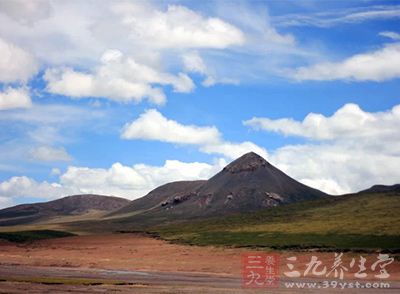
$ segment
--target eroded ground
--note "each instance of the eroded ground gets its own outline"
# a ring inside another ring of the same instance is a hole
[[[0,293],[42,293],[186,293],[266,293],[267,289],[257,290],[252,289],[246,290],[241,288],[241,254],[249,249],[232,249],[209,247],[187,246],[168,243],[164,241],[137,234],[108,234],[106,235],[80,236],[38,241],[28,244],[16,244],[5,242],[0,242]],[[273,293],[281,292],[286,293],[398,293],[400,289],[400,270],[399,261],[386,266],[390,276],[391,288],[384,290],[371,289],[367,290],[349,289],[345,290],[329,289],[299,290],[287,289],[281,285],[280,289],[273,289]],[[282,262],[295,254],[298,258],[294,266],[303,273],[313,253],[300,253],[286,252],[280,253]],[[315,253],[324,264],[332,266],[334,253]],[[355,265],[353,269],[349,268],[344,277],[346,281],[354,281],[354,274],[358,269]],[[352,258],[358,259],[360,254],[353,253],[344,255],[344,264],[349,264]],[[377,254],[367,255],[363,254],[368,260],[366,265],[369,269]],[[311,277],[299,281],[317,281],[321,287],[323,280]],[[281,283],[292,281],[282,275]],[[372,276],[372,272],[367,272]]]

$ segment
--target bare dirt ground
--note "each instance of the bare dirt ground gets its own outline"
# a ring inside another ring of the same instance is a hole
[[[279,289],[241,289],[241,254],[250,250],[177,245],[138,234],[109,234],[105,235],[80,236],[39,241],[28,244],[14,244],[0,241],[0,293],[269,293],[400,293],[400,266],[398,260],[386,267],[390,275],[390,289],[302,289],[287,289],[283,283],[292,281],[315,282],[322,287],[323,280],[314,277],[291,280],[282,276]],[[281,261],[293,255],[298,257],[296,268],[303,272],[312,253],[281,252]],[[316,253],[319,259],[327,264],[333,263],[333,253]],[[345,281],[352,281],[357,268],[345,272]],[[349,261],[353,258],[358,258],[360,254],[353,253],[344,255],[344,261]],[[376,259],[377,253],[369,256],[363,255],[370,260]]]

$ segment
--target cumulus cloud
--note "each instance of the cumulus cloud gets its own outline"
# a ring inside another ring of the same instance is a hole
[[[13,198],[24,197],[33,197],[41,199],[53,199],[68,195],[76,194],[79,193],[79,190],[72,187],[65,187],[58,183],[50,183],[46,181],[38,182],[28,177],[24,176],[16,176],[0,183],[0,197],[13,200]]]
[[[38,70],[38,64],[33,55],[19,47],[1,38],[0,39],[0,82],[6,83],[19,82],[25,82],[29,80]]]
[[[47,90],[52,93],[64,95],[78,98],[85,97],[91,97],[108,98],[115,101],[126,102],[132,101],[139,102],[145,98],[156,104],[164,104],[166,99],[162,88],[152,85],[171,85],[176,92],[189,92],[193,90],[194,86],[193,81],[185,74],[181,73],[175,75],[159,71],[146,65],[139,63],[133,59],[125,56],[118,50],[108,50],[101,56],[101,65],[90,73],[79,72],[69,68],[58,68],[48,69],[44,76],[47,83]]]
[[[157,85],[134,83],[130,80],[122,79],[118,76],[112,81],[103,84],[98,79],[92,80],[98,67],[100,55],[111,47],[121,51],[137,63],[174,76],[175,82],[167,81],[163,86],[167,84],[180,91],[177,82],[187,89],[191,82],[186,75],[178,73],[182,68],[181,56],[196,51],[208,67],[202,85],[208,87],[219,83],[228,84],[237,84],[241,81],[276,75],[277,69],[309,56],[311,49],[304,50],[297,46],[293,34],[278,32],[267,13],[259,13],[259,6],[246,5],[222,4],[216,3],[207,14],[181,5],[166,5],[158,1],[42,1],[14,1],[0,12],[0,35],[34,54],[44,67],[56,69],[49,77],[55,75],[56,80],[65,80],[65,83],[54,86],[54,93],[64,93],[73,97],[81,97],[88,92],[93,96],[105,93],[117,101],[141,101],[144,97],[161,104],[165,99],[162,89]],[[107,91],[100,91],[99,87],[104,84]]]
[[[183,125],[173,120],[168,119],[155,109],[150,109],[139,116],[139,118],[130,123],[126,124],[123,129],[121,137],[125,139],[131,139],[154,140],[165,142],[183,144],[205,144],[217,142],[220,140],[220,133],[216,127],[201,127],[193,125]]]
[[[303,121],[298,121],[288,118],[274,120],[267,118],[253,118],[243,123],[257,130],[280,133],[287,136],[299,136],[313,141],[302,144],[285,146],[277,149],[268,156],[269,160],[300,181],[333,194],[338,194],[357,191],[379,183],[386,184],[393,184],[398,182],[399,176],[397,167],[400,162],[400,132],[398,127],[400,123],[400,105],[396,105],[390,110],[372,113],[364,111],[356,104],[346,104],[329,117],[319,114],[312,113],[306,116]]]
[[[339,62],[328,62],[320,63],[315,65],[297,68],[297,69],[288,73],[291,77],[299,81],[309,80],[320,81],[346,80],[357,81],[374,81],[379,82],[394,79],[400,77],[400,43],[386,44],[382,49],[371,52],[358,54]]]
[[[200,13],[181,5],[172,5],[166,6],[156,2],[142,1],[131,2],[125,1],[78,2],[70,1],[66,2],[52,1],[2,1],[0,12],[0,34],[19,44],[25,44],[42,60],[51,64],[69,64],[89,66],[101,52],[109,48],[109,44],[136,57],[149,61],[156,59],[161,51],[174,50],[180,50],[188,48],[213,49],[223,49],[244,43],[244,34],[240,29],[217,17],[204,16]]]
[[[166,11],[156,9],[137,3],[121,3],[114,5],[113,11],[122,16],[122,23],[129,28],[130,32],[129,37],[136,42],[151,44],[154,46],[164,48],[216,48],[221,49],[229,46],[242,44],[244,41],[244,34],[236,27],[218,18],[212,17],[205,17],[198,13],[186,7],[178,5],[168,5]]]
[[[382,150],[375,150],[354,142],[337,142],[329,144],[325,143],[321,144],[307,144],[291,145],[280,148],[271,154],[269,160],[291,176],[304,183],[332,194],[340,194],[354,192],[368,188],[373,185],[378,184],[384,184],[391,185],[399,182],[399,178],[398,167],[400,163],[400,158],[398,153],[398,146],[390,148],[397,150],[393,153],[385,148]],[[391,143],[381,142],[381,146]]]
[[[213,165],[196,162],[188,163],[175,160],[167,160],[163,166],[151,166],[143,164],[138,164],[131,167],[122,165],[121,163],[115,163],[108,169],[95,169],[76,167],[70,167],[60,178],[60,182],[64,185],[79,188],[81,192],[90,193],[101,193],[118,195],[133,199],[143,196],[151,190],[158,186],[169,182],[181,180],[191,180],[206,179],[218,171],[222,167],[221,162],[217,162]]]
[[[2,92],[0,92],[0,110],[10,109],[17,108],[28,108],[32,106],[32,103],[30,95],[27,89],[23,87],[18,88],[8,87]]]
[[[133,166],[125,166],[120,163],[114,163],[109,169],[99,168],[77,167],[73,166],[69,167],[65,173],[60,176],[59,182],[47,183],[49,182],[38,182],[25,176],[13,177],[0,183],[0,205],[10,204],[16,197],[29,197],[53,199],[69,195],[87,193],[106,195],[112,195],[135,199],[144,195],[158,186],[169,182],[181,180],[196,180],[209,178],[225,166],[226,162],[222,159],[216,161],[212,164],[197,162],[183,162],[175,160],[168,160],[161,166],[154,166],[143,164],[137,164]]]
[[[211,154],[221,154],[229,158],[234,159],[248,152],[253,151],[265,156],[267,153],[265,149],[251,142],[235,143],[224,141],[219,131],[215,126],[207,126],[185,125],[173,120],[168,119],[155,109],[151,109],[142,114],[134,121],[126,124],[122,130],[121,137],[125,139],[131,139],[152,140],[171,143],[182,144],[194,144],[200,147],[199,151]]]
[[[72,160],[72,158],[63,147],[57,148],[49,146],[41,146],[36,148],[35,148],[30,151],[31,158],[34,160],[51,162],[64,161],[68,161]]]
[[[57,68],[62,67],[73,69],[73,73],[92,74],[102,53],[111,47],[119,50],[139,63],[154,68],[162,68],[163,72],[169,72],[179,77],[176,73],[182,66],[181,55],[193,51],[199,52],[208,67],[207,74],[204,78],[203,86],[210,86],[219,83],[235,84],[246,79],[254,81],[254,77],[266,76],[265,71],[275,74],[275,70],[281,67],[281,62],[297,58],[306,51],[308,55],[310,50],[301,50],[296,46],[294,35],[278,32],[270,21],[268,14],[259,13],[259,6],[249,5],[245,8],[236,4],[216,4],[206,13],[180,5],[166,5],[159,1],[44,1],[5,1],[12,2],[12,9],[6,8],[0,12],[0,36],[32,52],[44,66]],[[78,83],[88,83],[88,76],[74,75]],[[149,89],[134,89],[141,94]],[[113,89],[114,96],[117,89]],[[159,96],[157,92],[151,94]]]
[[[303,121],[298,121],[288,118],[279,119],[275,120],[267,118],[260,118],[256,117],[244,122],[244,124],[253,128],[280,133],[289,136],[298,136],[316,140],[358,140],[362,139],[367,140],[371,138],[379,138],[383,140],[400,140],[400,132],[398,127],[400,124],[400,105],[396,105],[390,110],[382,112],[371,113],[364,111],[356,104],[349,103],[345,105],[336,111],[332,116],[328,117],[321,114],[311,113],[306,116]]]

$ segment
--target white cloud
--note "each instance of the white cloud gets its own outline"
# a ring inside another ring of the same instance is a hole
[[[47,18],[50,14],[51,10],[51,6],[49,0],[37,0],[33,1],[17,0],[13,0],[11,1],[0,1],[0,12],[5,14],[14,19],[20,23],[24,25],[33,25],[36,21]]]
[[[217,84],[237,84],[245,80],[266,79],[272,75],[276,76],[279,69],[305,59],[309,60],[310,56],[315,55],[315,50],[311,48],[302,49],[296,43],[295,38],[292,34],[279,32],[270,20],[267,10],[253,5],[225,4],[215,3],[207,12],[202,13],[181,5],[166,5],[160,2],[148,1],[33,1],[17,1],[0,13],[0,35],[33,53],[41,63],[43,68],[53,68],[48,77],[53,77],[53,87],[48,87],[52,92],[79,98],[88,95],[105,96],[113,100],[138,102],[147,97],[153,102],[161,104],[166,100],[161,86],[172,86],[176,91],[185,92],[194,87],[188,76],[178,73],[183,70],[181,56],[193,51],[198,52],[207,68],[202,85],[208,87]],[[138,83],[136,79],[139,75],[123,78],[118,74],[114,78],[102,79],[96,75],[101,54],[112,48],[118,49],[137,63],[150,68],[159,73],[169,74],[173,80],[163,79],[164,83]]]
[[[193,81],[186,75],[182,73],[175,75],[156,70],[146,65],[140,64],[130,57],[125,57],[119,50],[108,50],[101,56],[101,65],[91,73],[78,72],[70,68],[55,68],[47,70],[44,77],[47,83],[47,89],[49,92],[78,98],[83,97],[93,97],[108,98],[115,101],[126,102],[132,101],[139,102],[146,97],[152,102],[158,104],[164,104],[166,99],[162,89],[152,85],[173,85],[174,91],[187,93],[193,90],[194,86]]]
[[[220,131],[214,126],[207,126],[185,125],[173,120],[168,119],[155,109],[151,109],[140,115],[139,118],[125,125],[122,131],[121,137],[125,139],[133,139],[152,140],[171,143],[184,144],[191,144],[198,145],[200,151],[209,154],[221,154],[231,159],[235,159],[240,156],[248,152],[253,151],[258,153],[263,156],[267,156],[267,151],[263,148],[251,142],[234,143],[223,140]]]
[[[0,117],[0,122],[26,123],[33,125],[53,127],[63,125],[78,125],[85,121],[90,121],[96,119],[99,121],[106,119],[105,112],[97,109],[69,105],[57,104],[34,104],[31,108],[21,109],[16,109],[2,113]],[[79,116],[79,120],[75,119]]]
[[[49,146],[41,146],[31,150],[30,154],[32,159],[40,161],[46,161],[50,162],[59,161],[68,161],[72,160],[72,158],[63,147],[57,148]]]
[[[303,121],[297,121],[287,118],[274,120],[267,118],[253,118],[244,122],[244,124],[255,129],[260,129],[273,132],[277,132],[289,136],[298,136],[318,140],[369,140],[372,138],[379,138],[386,141],[391,140],[400,141],[400,133],[399,129],[400,121],[400,105],[394,106],[390,111],[371,113],[362,110],[357,104],[346,104],[329,117],[319,114],[311,113],[306,116]]]
[[[50,175],[53,176],[57,176],[61,174],[61,170],[58,168],[52,168],[50,172]]]
[[[286,47],[295,45],[295,39],[293,35],[278,32],[272,23],[267,6],[263,6],[259,5],[255,6],[245,2],[222,2],[217,4],[220,14],[224,16],[224,18],[246,31],[246,42],[251,44],[253,46],[262,46],[271,49],[272,46],[281,45]]]
[[[23,87],[19,88],[15,88],[9,87],[2,92],[0,92],[0,110],[10,109],[17,108],[28,108],[32,106],[32,102],[29,93],[27,89]]]
[[[385,32],[380,32],[379,35],[385,37],[389,38],[396,41],[400,40],[400,34],[395,32],[387,31],[383,31]]]
[[[348,58],[340,62],[326,62],[306,67],[300,67],[293,71],[288,72],[289,76],[299,81],[308,80],[322,81],[343,80],[366,81],[374,81],[379,82],[400,77],[400,43],[386,44],[382,49],[367,53],[358,54]]]
[[[121,137],[125,139],[131,139],[154,140],[172,143],[185,144],[197,144],[195,145],[214,143],[219,141],[221,136],[216,127],[201,127],[193,125],[183,125],[173,120],[168,119],[155,109],[151,109],[140,115],[140,117],[132,122],[125,125],[123,129]]]
[[[328,11],[326,9],[322,12],[318,12],[309,14],[289,14],[278,16],[273,19],[278,26],[304,26],[329,27],[349,23],[360,23],[368,21],[383,19],[393,19],[400,18],[400,6],[396,5],[378,5],[374,6],[368,6],[352,8],[339,9]]]
[[[219,143],[201,146],[200,151],[209,154],[220,154],[225,156],[230,159],[236,159],[244,154],[252,151],[256,153],[265,158],[268,158],[268,153],[264,148],[257,145],[251,142],[245,141],[246,142],[236,143],[229,142],[223,141],[217,142]]]
[[[235,79],[217,77],[215,71],[211,69],[207,66],[202,58],[197,51],[191,51],[182,55],[183,66],[185,71],[189,73],[196,73],[203,76],[204,80],[201,82],[202,86],[207,87],[212,86],[216,84],[235,84],[235,85],[239,84],[239,81]]]
[[[391,185],[399,182],[399,169],[400,159],[398,145],[392,149],[397,148],[394,155],[385,147],[380,150],[375,150],[353,142],[336,142],[328,144],[309,144],[286,146],[275,151],[269,158],[271,162],[294,178],[306,184],[310,184],[314,187],[333,194],[340,194],[354,192],[368,188],[373,185],[378,184],[384,184]],[[380,147],[387,143],[381,142]]]
[[[35,59],[31,54],[17,46],[4,40],[0,36],[0,82],[6,83],[17,82],[25,82],[29,80],[38,70],[38,65]]]
[[[178,5],[168,5],[166,11],[158,10],[140,3],[119,3],[114,6],[114,12],[121,15],[123,24],[129,28],[130,32],[129,38],[138,43],[146,43],[156,47],[165,48],[215,48],[222,49],[234,45],[241,45],[244,41],[244,35],[239,29],[228,23],[220,19],[213,17],[204,17],[198,13],[186,7]]]
[[[253,118],[243,123],[255,129],[279,133],[289,136],[298,136],[313,140],[315,142],[287,146],[279,148],[270,154],[269,160],[290,175],[304,183],[334,194],[339,194],[347,192],[354,192],[376,184],[393,184],[398,182],[399,176],[398,166],[400,162],[400,132],[398,127],[400,123],[400,105],[394,106],[391,110],[372,113],[364,111],[357,104],[346,104],[329,117],[319,114],[311,113],[301,122],[288,118],[274,120],[267,118]]]
[[[138,164],[131,167],[125,166],[120,163],[115,163],[108,169],[95,169],[76,167],[71,167],[60,177],[60,181],[64,186],[80,188],[78,189],[85,193],[95,193],[112,194],[134,199],[142,196],[158,186],[166,183],[181,180],[191,180],[206,179],[220,169],[225,162],[217,162],[213,165],[195,162],[187,163],[175,160],[167,160],[163,166],[151,166],[143,164]]]
[[[159,58],[161,51],[180,50],[187,48],[216,49],[223,49],[244,43],[244,33],[238,28],[217,17],[204,16],[200,13],[180,5],[171,5],[167,7],[161,3],[142,1],[138,2],[116,1],[87,2],[75,1],[23,1],[19,0],[10,4],[2,2],[3,6],[0,10],[0,35],[4,36],[18,44],[23,44],[30,48],[33,53],[48,64],[63,64],[91,66],[98,56],[113,44],[113,47],[125,52],[146,64]]]
[[[73,188],[69,188],[65,187],[58,183],[38,182],[32,179],[25,176],[16,176],[0,183],[0,197],[11,199],[21,197],[29,197],[53,199],[68,195],[78,194],[80,190]]]
[[[185,70],[189,72],[192,72],[202,74],[206,74],[207,72],[207,68],[203,60],[198,53],[199,52],[188,52],[182,56],[183,61]]]
[[[12,199],[5,197],[1,197],[0,195],[0,209],[12,206],[13,204]]]
[[[0,183],[0,205],[11,205],[12,200],[19,197],[34,197],[40,199],[55,199],[69,195],[86,193],[106,195],[114,195],[134,199],[143,196],[153,189],[163,184],[174,181],[183,180],[192,180],[207,179],[222,169],[226,162],[221,159],[212,164],[196,162],[183,162],[175,160],[167,160],[163,166],[153,166],[142,164],[137,164],[133,166],[125,166],[120,163],[114,163],[109,169],[98,168],[76,167],[70,166],[65,173],[61,175],[59,183],[38,182],[25,176],[17,177],[13,177]]]
[[[32,1],[16,1],[11,10],[5,9],[0,14],[0,35],[33,53],[41,63],[43,68],[63,68],[72,70],[64,74],[81,83],[90,84],[87,74],[93,75],[100,56],[105,51],[114,48],[119,50],[138,63],[163,72],[172,74],[181,80],[186,77],[175,74],[181,70],[182,63],[181,56],[189,52],[198,51],[208,68],[203,85],[207,87],[218,83],[235,84],[246,79],[253,81],[255,77],[266,77],[266,72],[276,74],[276,70],[289,60],[298,59],[302,54],[311,55],[310,48],[304,50],[297,46],[293,35],[279,32],[269,20],[268,13],[259,13],[260,7],[252,5],[224,4],[216,3],[205,13],[180,5],[166,5],[158,1],[51,1],[31,4]],[[112,83],[108,88],[115,99],[127,99],[124,89],[118,92],[118,88],[124,88],[140,96],[143,92],[162,99],[155,86],[151,94],[148,88],[143,89],[137,86],[132,90],[124,83],[118,86]],[[59,76],[65,71],[60,69]],[[61,86],[60,91],[67,91]],[[68,88],[74,94],[74,89]],[[23,19],[31,24],[24,23]]]

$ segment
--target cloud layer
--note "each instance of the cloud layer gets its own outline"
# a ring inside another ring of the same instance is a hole
[[[58,148],[49,146],[39,146],[41,147],[33,148],[30,152],[31,158],[34,160],[51,162],[58,161],[69,161],[72,159],[71,157],[63,147]]]
[[[11,43],[6,41],[0,37],[0,82],[6,83],[17,82],[25,82],[30,79],[33,75],[37,73],[38,69],[38,64],[36,60],[33,55],[24,50],[17,46]]]
[[[236,27],[218,18],[212,17],[204,17],[200,14],[186,7],[178,5],[169,5],[165,11],[158,10],[139,3],[121,3],[114,6],[114,12],[122,16],[122,23],[128,28],[130,33],[129,37],[135,42],[151,44],[156,47],[165,48],[215,48],[222,49],[234,45],[241,45],[244,41],[244,34]]]
[[[219,154],[231,159],[235,159],[244,154],[251,151],[256,152],[262,156],[267,157],[267,151],[263,148],[251,142],[246,142],[236,143],[225,141],[218,129],[214,126],[207,126],[185,125],[165,117],[155,109],[151,109],[142,114],[135,120],[125,125],[120,136],[124,139],[129,139],[133,140],[137,139],[158,141],[185,145],[189,144],[194,145],[198,145],[201,152],[212,154]]]
[[[23,176],[19,177],[13,177],[0,183],[0,206],[10,205],[15,198],[26,197],[31,197],[54,199],[69,195],[87,193],[119,196],[134,199],[143,196],[151,190],[158,186],[169,182],[181,180],[191,180],[206,179],[210,177],[220,170],[227,163],[223,160],[217,161],[213,164],[194,162],[187,163],[175,160],[168,160],[161,166],[152,166],[143,164],[139,164],[132,166],[125,166],[120,163],[114,163],[109,169],[70,166],[65,173],[60,176],[59,182],[50,183],[46,181],[42,182],[38,182],[28,177]]]
[[[356,81],[371,81],[380,82],[400,77],[400,43],[386,44],[382,49],[367,53],[358,54],[339,62],[325,62],[310,66],[297,68],[294,72],[288,74],[298,81],[310,80],[317,81],[349,80]]]
[[[194,144],[199,145],[217,143],[220,139],[221,135],[216,127],[201,127],[193,125],[183,125],[173,120],[168,119],[155,109],[150,109],[139,116],[139,118],[130,123],[126,124],[122,132],[121,137],[124,139],[131,139],[154,140],[171,143],[184,144]]]
[[[3,110],[17,108],[28,108],[32,106],[32,103],[30,95],[27,89],[23,87],[17,88],[7,87],[2,93],[0,90],[0,110]]]
[[[127,102],[133,101],[138,102],[145,98],[156,104],[164,104],[166,100],[165,94],[161,88],[152,85],[172,85],[175,92],[189,92],[193,90],[194,84],[192,80],[186,75],[182,73],[174,75],[156,70],[148,66],[139,63],[130,57],[125,57],[119,50],[109,50],[101,56],[101,65],[91,73],[78,72],[70,68],[55,68],[47,70],[44,77],[47,83],[47,90],[52,93],[64,95],[72,97],[93,97],[108,98],[116,101]]]
[[[300,181],[333,194],[338,194],[358,191],[372,185],[380,183],[385,184],[393,184],[398,182],[398,166],[400,162],[400,132],[398,127],[400,123],[400,104],[390,110],[383,112],[370,113],[362,110],[357,104],[346,104],[329,117],[320,114],[310,113],[302,122],[287,118],[274,120],[267,118],[253,118],[244,122],[244,124],[254,129],[280,133],[286,136],[296,136],[303,137],[312,141],[301,144],[284,146],[271,153],[269,159],[279,167]]]

